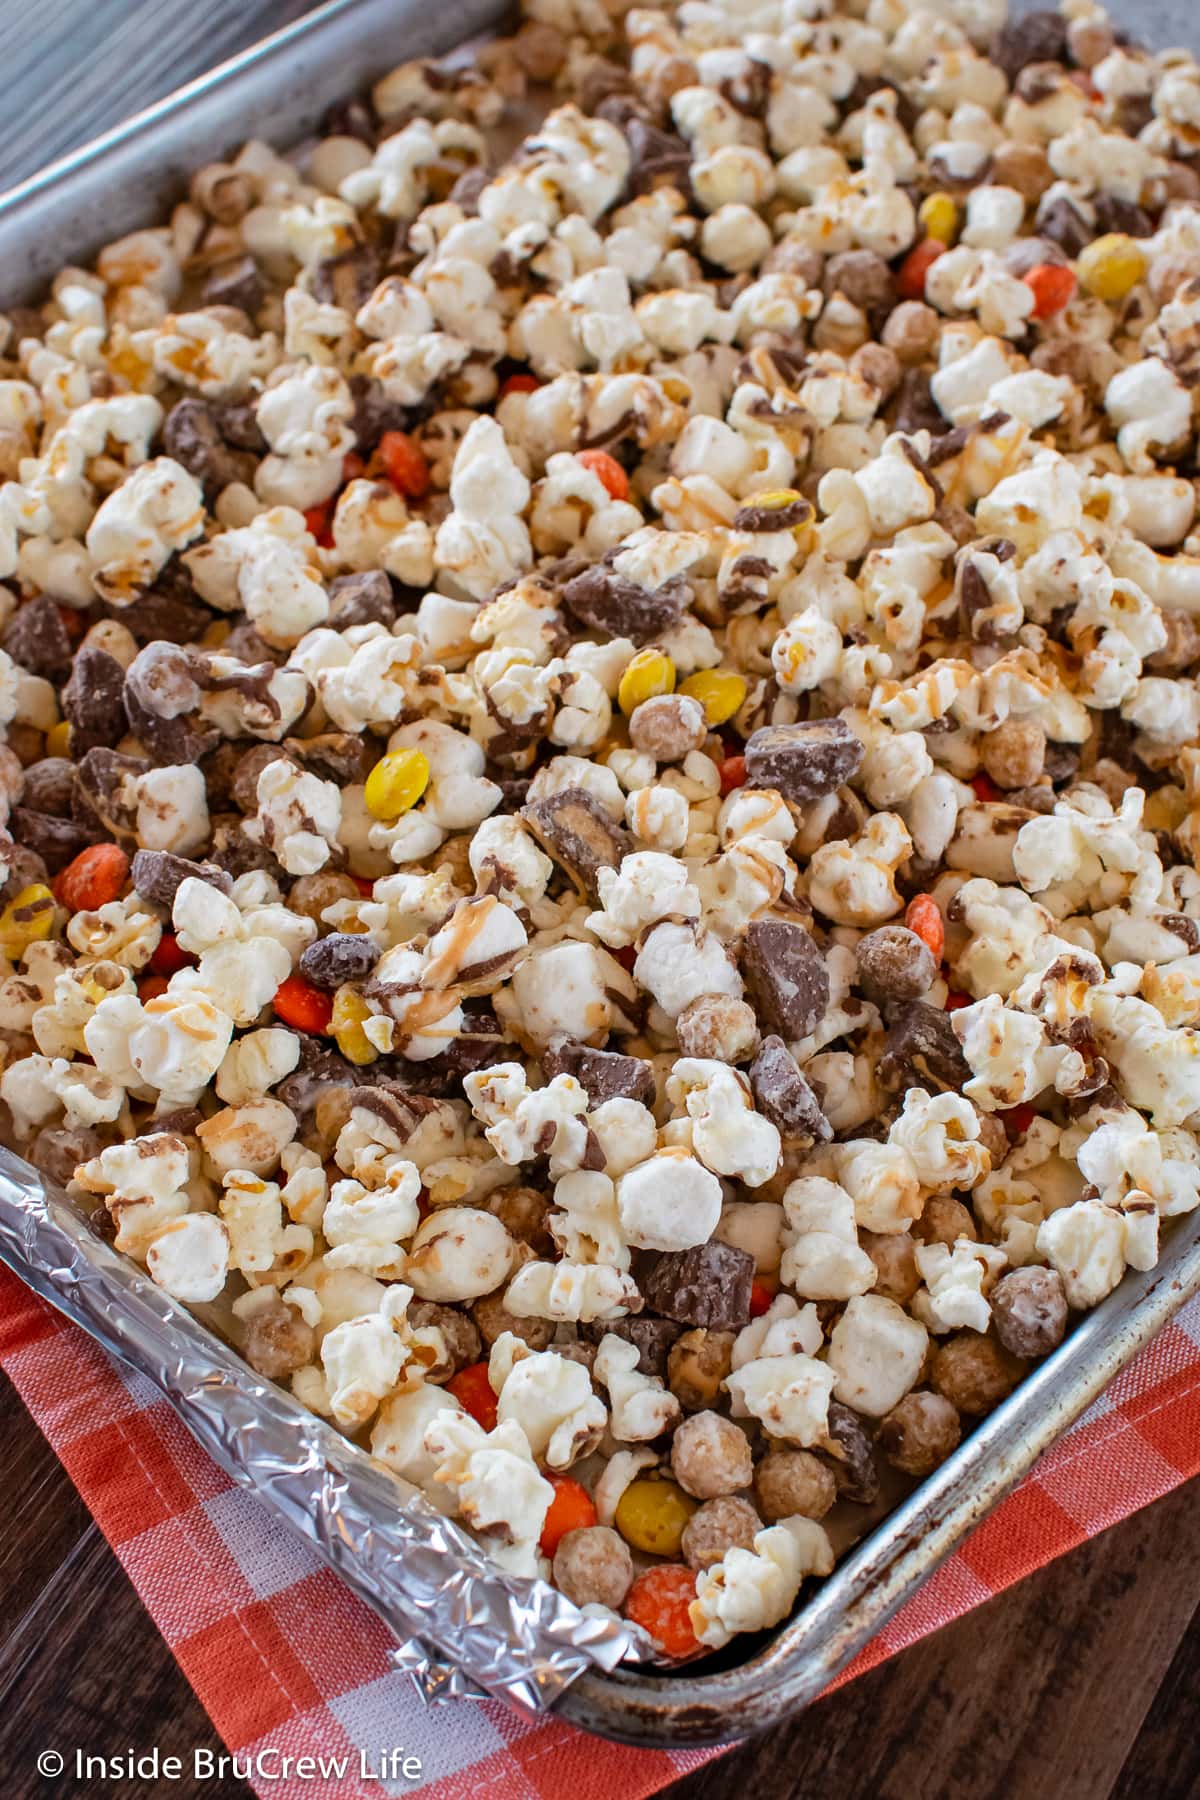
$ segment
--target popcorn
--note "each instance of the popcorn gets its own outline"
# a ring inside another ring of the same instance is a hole
[[[950,1247],[940,1242],[920,1245],[914,1250],[915,1262],[925,1287],[914,1296],[913,1310],[931,1332],[939,1334],[963,1328],[985,1333],[992,1314],[986,1295],[1008,1262],[1003,1252],[961,1237]]]
[[[704,1166],[715,1174],[738,1178],[751,1188],[760,1187],[776,1173],[782,1151],[778,1129],[754,1111],[747,1078],[720,1062],[687,1057],[678,1060],[666,1086],[667,1098],[674,1107],[684,1107],[691,1122],[690,1140],[692,1149]]]
[[[834,1551],[824,1528],[814,1520],[797,1516],[757,1532],[751,1550],[732,1546],[719,1561],[697,1574],[697,1599],[688,1607],[692,1626],[700,1642],[712,1649],[722,1648],[737,1632],[762,1630],[786,1618],[806,1576],[830,1574],[834,1565]]]
[[[214,1301],[224,1288],[228,1273],[230,1244],[227,1230],[220,1220],[208,1213],[190,1213],[161,1226],[146,1248],[147,1268],[154,1282],[175,1298],[190,1305]]]
[[[190,1172],[187,1146],[181,1138],[168,1133],[156,1133],[104,1148],[100,1154],[75,1170],[75,1182],[87,1193],[101,1195],[116,1225],[115,1248],[144,1261],[159,1231],[189,1214],[189,1199],[186,1190]]]
[[[832,1393],[840,1402],[876,1419],[888,1413],[918,1380],[929,1340],[924,1325],[908,1316],[894,1301],[873,1294],[851,1297],[829,1340],[828,1363],[833,1379]]]
[[[502,1285],[511,1270],[513,1243],[501,1221],[488,1212],[469,1207],[443,1207],[428,1216],[413,1235],[404,1275],[421,1299],[445,1302],[473,1299]]]
[[[345,1429],[356,1430],[372,1420],[381,1402],[397,1389],[414,1386],[445,1356],[441,1335],[435,1328],[411,1329],[404,1318],[413,1290],[400,1283],[386,1290],[377,1311],[348,1319],[329,1330],[321,1342],[321,1361],[328,1387],[330,1408],[335,1421]],[[428,1431],[437,1429],[444,1416],[439,1412]]]
[[[84,1029],[85,1044],[97,1067],[122,1085],[155,1090],[167,1103],[191,1105],[220,1068],[232,1036],[234,1020],[202,992],[176,992],[169,990],[143,1004],[136,996],[122,994],[102,999]]]
[[[707,994],[725,994],[741,999],[743,989],[740,975],[718,937],[685,924],[672,921],[655,925],[644,937],[634,965],[634,977],[669,1017],[675,1018],[696,999]]]
[[[555,1076],[546,1086],[530,1092],[522,1064],[509,1062],[466,1075],[462,1086],[477,1118],[485,1121],[485,1136],[502,1161],[515,1165],[542,1155],[549,1155],[552,1178],[581,1166],[588,1149],[589,1134],[586,1122],[588,1095],[579,1082],[566,1073]]]
[[[877,1268],[868,1254],[859,1247],[854,1198],[840,1185],[817,1175],[796,1179],[786,1189],[782,1200],[788,1226],[780,1267],[780,1278],[788,1288],[810,1300],[845,1300],[868,1291],[877,1282]]]
[[[498,1565],[516,1574],[535,1574],[537,1541],[555,1489],[539,1474],[523,1430],[513,1419],[506,1420],[489,1433],[464,1413],[439,1412],[425,1428],[423,1448],[435,1461],[434,1480],[452,1487],[457,1514],[487,1538]]]
[[[839,842],[823,845],[811,858],[809,868],[809,894],[815,908],[836,923],[869,929],[895,916],[902,906],[894,881],[895,870],[911,851],[912,841],[902,819],[895,813],[877,813],[870,819],[860,836],[851,843]]]
[[[493,1344],[489,1361],[489,1379],[497,1397],[497,1420],[501,1426],[510,1420],[521,1428],[534,1459],[553,1469],[566,1469],[595,1446],[609,1421],[605,1406],[594,1392],[586,1368],[551,1351],[529,1353],[522,1340],[504,1331]]]
[[[462,592],[477,600],[530,565],[533,556],[528,532],[521,515],[530,497],[530,484],[511,457],[500,425],[482,416],[474,421],[458,449],[451,477],[450,496],[454,508],[438,529],[434,546],[434,565],[452,592]]]
[[[734,1418],[752,1416],[758,1419],[770,1436],[783,1438],[802,1448],[821,1444],[826,1434],[828,1406],[835,1382],[834,1369],[805,1353],[761,1356],[748,1361],[728,1376],[724,1384],[730,1395]]]
[[[908,1155],[923,1187],[935,1193],[972,1189],[989,1171],[992,1158],[980,1140],[980,1121],[972,1106],[963,1097],[946,1092],[932,1097],[921,1088],[911,1088],[906,1092],[902,1114],[889,1129],[888,1143],[900,1146]]]
[[[534,1317],[568,1322],[618,1318],[640,1309],[640,1295],[631,1275],[602,1265],[578,1264],[565,1261],[552,1264],[534,1261],[519,1269],[504,1294],[505,1309],[515,1317]]]
[[[273,850],[284,869],[292,875],[310,875],[323,867],[329,859],[341,821],[341,795],[336,785],[302,771],[283,759],[266,765],[257,782],[258,812],[245,828],[247,836]]]
[[[1038,1228],[1036,1247],[1063,1279],[1068,1305],[1076,1309],[1094,1306],[1116,1287],[1127,1266],[1150,1270],[1158,1260],[1158,1214],[1152,1200],[1134,1189],[1117,1208],[1093,1200],[1081,1200],[1050,1215]]]
[[[622,1173],[616,1184],[616,1197],[622,1228],[628,1242],[642,1248],[669,1251],[682,1250],[707,1241],[719,1220],[722,1196],[719,1180],[699,1161],[682,1148],[668,1147]]]
[[[170,556],[193,540],[203,529],[203,495],[200,485],[184,468],[167,456],[142,463],[99,507],[87,532],[86,545],[93,562],[93,583],[100,597],[118,606],[129,605],[156,577]]]
[[[656,1438],[679,1423],[681,1408],[675,1395],[666,1390],[662,1378],[640,1374],[638,1370],[639,1355],[636,1345],[614,1334],[606,1333],[601,1339],[593,1367],[594,1377],[608,1389],[611,1412],[609,1422],[612,1435],[620,1442],[645,1442]]]
[[[257,515],[247,525],[224,532],[183,556],[200,597],[219,610],[231,610],[240,605],[266,643],[288,649],[328,616],[328,598],[314,563],[315,545],[300,511],[281,504]]]
[[[588,915],[587,927],[609,947],[620,948],[633,943],[647,927],[668,916],[699,917],[700,899],[684,865],[673,857],[650,851],[631,853],[623,859],[620,869],[600,867],[597,879],[602,910]]]
[[[209,835],[210,827],[205,779],[201,769],[188,765],[168,765],[148,770],[134,780],[135,829],[139,846],[144,849],[161,850],[184,856],[202,847]]]

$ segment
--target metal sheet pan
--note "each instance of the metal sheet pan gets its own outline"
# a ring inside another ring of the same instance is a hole
[[[397,1662],[416,1671],[429,1696],[484,1690],[528,1706],[543,1707],[604,1736],[644,1746],[733,1742],[804,1707],[1200,1286],[1200,1213],[1171,1227],[1156,1271],[1132,1274],[915,1494],[873,1532],[766,1645],[732,1646],[716,1660],[672,1675],[613,1665],[621,1634],[588,1627],[568,1604],[541,1583],[519,1583],[481,1567],[479,1549],[417,1498],[404,1507],[364,1453],[250,1371],[228,1347],[104,1244],[62,1194],[49,1193],[32,1167],[0,1148],[0,1257],[105,1346],[151,1375],[204,1445],[237,1479],[247,1479],[244,1443],[271,1422],[290,1433],[294,1453],[276,1481],[248,1482],[285,1521],[308,1538],[402,1640]],[[326,107],[407,56],[443,53],[498,22],[504,10],[492,0],[457,0],[432,10],[405,0],[333,0],[326,6],[0,197],[0,307],[34,300],[63,263],[86,261],[117,234],[159,221],[193,169],[254,134],[283,149],[311,132]],[[487,1628],[464,1617],[463,1594],[488,1593]],[[469,1682],[441,1662],[432,1646],[455,1647]],[[148,1332],[179,1354],[146,1357]],[[314,1503],[305,1515],[304,1483]]]

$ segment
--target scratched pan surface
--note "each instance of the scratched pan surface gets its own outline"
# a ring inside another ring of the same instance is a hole
[[[1200,1287],[1200,1213],[1169,1229],[1158,1269],[1132,1274],[970,1438],[938,1472],[877,1526],[777,1633],[672,1676],[645,1670],[585,1671],[555,1701],[557,1714],[601,1735],[641,1745],[696,1745],[730,1741],[777,1722],[809,1703],[1145,1344]],[[396,0],[334,0],[307,18],[200,79],[0,197],[0,308],[34,300],[64,262],[84,262],[121,233],[159,221],[183,191],[189,171],[253,134],[283,149],[311,132],[328,106],[407,56],[444,53],[498,23],[505,10],[493,0],[445,0],[436,9]],[[41,1278],[34,1285],[104,1341],[128,1354],[111,1319],[92,1318],[77,1304],[64,1255],[61,1283]],[[1140,10],[1136,28],[1156,42],[1189,35],[1176,3]],[[0,1217],[0,1253],[22,1273],[19,1233],[3,1231]],[[410,1619],[389,1619],[400,1639],[410,1636]],[[427,1688],[437,1687],[437,1659],[430,1655]],[[350,1462],[357,1456],[368,1480],[368,1460],[348,1445]],[[296,1406],[297,1421],[314,1422]]]

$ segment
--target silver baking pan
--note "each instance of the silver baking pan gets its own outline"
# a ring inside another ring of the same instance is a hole
[[[1127,1279],[937,1472],[871,1532],[802,1606],[796,1618],[766,1640],[745,1640],[688,1669],[667,1674],[631,1661],[634,1647],[623,1627],[582,1615],[547,1585],[502,1575],[474,1543],[411,1490],[406,1494],[359,1449],[250,1369],[215,1332],[177,1305],[102,1240],[84,1214],[19,1158],[0,1148],[0,1256],[33,1288],[157,1385],[211,1456],[309,1542],[380,1615],[398,1640],[395,1657],[430,1698],[483,1691],[529,1708],[545,1709],[605,1737],[640,1745],[691,1746],[736,1741],[799,1710],[812,1700],[1200,1286],[1200,1212],[1169,1228],[1158,1268]],[[116,235],[161,221],[192,170],[254,134],[283,149],[309,135],[327,107],[409,56],[444,53],[499,22],[496,0],[454,0],[433,9],[405,0],[334,1],[0,198],[0,307],[35,300],[63,264],[85,262]]]

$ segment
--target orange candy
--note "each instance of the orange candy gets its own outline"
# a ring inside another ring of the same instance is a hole
[[[535,391],[543,384],[532,374],[519,372],[511,374],[501,383],[498,394],[498,399],[503,399],[511,394],[520,392],[527,393]]]
[[[174,933],[165,930],[149,962],[148,966],[152,974],[168,978],[183,967],[194,965],[197,959],[192,955],[182,950]]]
[[[287,1024],[298,1030],[313,1034],[328,1033],[332,1017],[333,995],[317,989],[301,976],[293,975],[286,979],[277,990],[272,1004],[276,1015]]]
[[[568,1532],[593,1526],[597,1519],[596,1508],[586,1491],[578,1482],[567,1476],[555,1475],[548,1478],[555,1492],[547,1512],[539,1541],[540,1550],[548,1557],[553,1557],[560,1541]]]
[[[1073,299],[1077,289],[1077,278],[1069,267],[1051,264],[1039,264],[1028,270],[1022,278],[1033,293],[1035,302],[1032,315],[1036,319],[1047,318],[1060,311]]]
[[[757,1278],[752,1282],[749,1306],[751,1318],[758,1318],[768,1311],[775,1297],[772,1289],[764,1279]]]
[[[972,997],[960,991],[954,990],[948,990],[944,1005],[944,1011],[955,1011],[973,1004]]]
[[[747,778],[745,755],[726,756],[718,766],[721,793],[724,797],[745,783]]]
[[[696,1596],[696,1573],[682,1564],[662,1564],[648,1570],[636,1579],[629,1591],[625,1604],[625,1617],[645,1630],[664,1654],[670,1657],[683,1657],[701,1648],[690,1621],[688,1608]]]
[[[945,928],[940,908],[932,895],[923,893],[916,896],[910,901],[905,914],[905,922],[908,928],[925,943],[936,961],[942,961],[945,945]]]
[[[316,540],[319,548],[333,548],[333,539],[330,527],[334,503],[330,500],[305,510],[304,517],[307,530]]]
[[[55,897],[69,912],[93,911],[119,897],[128,878],[129,860],[124,851],[113,843],[101,843],[89,847],[80,853],[59,874],[52,885]]]
[[[137,984],[137,994],[143,1004],[168,991],[168,982],[165,977],[151,973],[139,980]]]
[[[454,1395],[470,1416],[486,1431],[494,1430],[497,1419],[497,1396],[490,1383],[487,1363],[482,1361],[459,1370],[446,1384],[447,1391]]]
[[[629,483],[624,469],[610,454],[601,450],[593,449],[580,452],[577,458],[578,462],[596,475],[612,499],[618,501],[626,501],[629,495]]]
[[[993,780],[985,773],[981,772],[971,779],[970,784],[979,802],[984,803],[992,803],[1001,799],[1001,792]]]
[[[1022,1137],[1027,1133],[1036,1116],[1033,1106],[1027,1103],[1021,1103],[1015,1107],[1003,1110],[998,1115],[1010,1140]]]
[[[377,448],[376,456],[392,486],[407,499],[420,499],[428,492],[430,481],[429,465],[422,451],[407,433],[392,430],[383,432]]]
[[[897,273],[896,281],[898,294],[902,299],[919,300],[924,299],[926,278],[931,265],[949,246],[934,238],[926,238],[917,244],[904,259]]]

